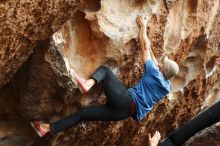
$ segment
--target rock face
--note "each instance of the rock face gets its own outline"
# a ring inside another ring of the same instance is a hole
[[[220,45],[220,0],[204,0],[161,0],[157,1],[123,0],[82,1],[78,2],[66,1],[38,1],[30,2],[26,0],[17,2],[7,0],[0,2],[1,19],[5,19],[0,24],[1,59],[0,72],[0,83],[2,87],[0,91],[0,127],[13,127],[0,129],[0,145],[8,146],[17,144],[24,145],[44,145],[61,146],[76,145],[80,146],[91,145],[146,145],[148,133],[154,133],[156,129],[160,131],[163,138],[172,131],[188,121],[200,111],[214,103],[220,95],[220,79],[219,68],[215,64],[215,58],[219,55]],[[106,100],[100,85],[96,87],[88,94],[83,95],[79,92],[75,83],[68,71],[69,66],[86,79],[100,65],[106,63],[111,66],[125,86],[130,87],[136,83],[143,73],[143,65],[137,37],[139,31],[135,21],[137,15],[147,16],[148,20],[148,35],[151,41],[153,51],[159,60],[164,54],[177,61],[180,67],[180,73],[172,81],[172,91],[167,97],[160,101],[144,120],[138,123],[130,118],[117,122],[84,122],[56,135],[48,135],[45,140],[39,140],[27,123],[31,119],[41,119],[52,122],[62,118],[78,110],[82,107],[97,104],[103,104]],[[63,37],[65,43],[57,45],[51,35],[55,31]],[[211,141],[205,141],[207,146]],[[12,75],[17,71],[16,76]],[[74,17],[70,18],[74,13]]]
[[[78,1],[61,0],[55,1],[49,1],[37,0],[33,2],[28,0],[20,1],[6,0],[0,1],[0,35],[1,33],[0,40],[1,47],[0,56],[0,71],[0,86],[6,84],[20,67],[27,59],[32,52],[34,47],[39,41],[47,39],[53,32],[60,28],[63,23],[74,14]]]
[[[206,146],[207,144],[213,146],[218,146],[220,142],[220,137],[219,139],[220,131],[220,127],[219,129],[220,123],[217,123],[212,126],[207,128],[196,134],[187,141],[184,145],[185,146]]]

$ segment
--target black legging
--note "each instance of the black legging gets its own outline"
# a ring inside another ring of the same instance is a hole
[[[96,84],[102,82],[104,91],[107,97],[108,101],[105,105],[96,106],[88,107],[84,108],[77,112],[65,118],[54,123],[50,123],[51,131],[52,133],[56,133],[64,130],[72,126],[77,124],[82,121],[117,121],[122,120],[130,116],[130,107],[132,99],[128,91],[127,90],[113,73],[110,69],[104,66],[100,66],[92,75],[91,78],[93,78],[96,82]]]

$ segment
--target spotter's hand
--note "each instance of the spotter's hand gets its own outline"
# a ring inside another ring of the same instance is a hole
[[[216,59],[216,64],[219,65],[220,65],[220,57]]]
[[[160,134],[157,130],[152,138],[150,134],[148,134],[149,142],[149,146],[157,146],[161,137],[161,135]]]

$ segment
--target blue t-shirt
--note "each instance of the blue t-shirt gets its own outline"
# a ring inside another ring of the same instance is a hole
[[[130,93],[135,104],[136,110],[136,114],[134,118],[139,121],[140,120],[142,120],[158,101],[168,94],[171,88],[171,86],[169,80],[166,80],[156,64],[152,59],[145,61],[144,67],[145,71],[141,79],[135,86],[136,87],[130,88],[128,89],[129,93]]]

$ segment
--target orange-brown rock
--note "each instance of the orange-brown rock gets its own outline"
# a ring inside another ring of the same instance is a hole
[[[33,51],[34,46],[40,41],[46,39],[74,14],[78,2],[69,0],[47,1],[39,0],[32,1],[26,0],[19,1],[9,0],[4,0],[0,2],[0,49],[0,86],[4,85],[9,81],[14,74],[26,60]]]
[[[34,17],[35,11],[29,12],[26,5],[19,5],[15,10],[22,10],[30,13],[21,13],[29,19],[23,19],[20,28],[13,27],[13,33],[8,33],[4,27],[0,25],[0,29],[4,35],[0,36],[0,42],[4,42],[2,48],[7,45],[18,46],[18,49],[10,49],[5,54],[5,49],[1,50],[0,82],[2,85],[12,80],[0,90],[0,109],[1,117],[7,115],[8,126],[17,124],[9,121],[17,118],[25,132],[18,135],[20,139],[25,139],[29,133],[30,137],[24,141],[28,144],[60,146],[75,145],[81,146],[94,145],[117,145],[121,146],[128,145],[146,145],[148,132],[152,134],[158,129],[161,133],[163,138],[173,130],[179,127],[188,121],[201,111],[215,102],[220,95],[220,81],[219,67],[215,65],[215,58],[219,55],[220,37],[220,0],[207,1],[203,0],[142,0],[105,0],[92,2],[88,0],[82,2],[74,16],[66,21],[75,11],[75,3],[68,1],[42,1],[47,10],[37,9],[42,16],[45,12],[45,17],[37,17],[37,21],[33,21],[32,34],[28,30],[26,24],[30,23],[29,18]],[[56,135],[46,135],[46,142],[36,139],[36,135],[30,135],[31,127],[24,124],[31,119],[43,119],[52,122],[62,118],[78,110],[82,107],[97,104],[102,104],[106,100],[100,86],[95,87],[89,94],[83,95],[79,92],[74,81],[68,71],[68,67],[74,69],[77,73],[86,78],[100,65],[107,62],[114,66],[113,70],[118,76],[125,86],[131,87],[138,81],[143,71],[143,64],[137,37],[139,31],[135,21],[137,15],[147,16],[148,20],[148,35],[151,41],[153,51],[159,60],[164,54],[177,61],[180,67],[180,73],[172,81],[172,91],[168,96],[159,102],[143,121],[137,123],[130,118],[119,122],[84,122]],[[7,138],[13,142],[16,130],[6,129],[0,131],[0,146]],[[62,35],[64,43],[56,45],[51,33],[60,28],[57,33]],[[10,30],[14,24],[11,17],[7,16],[4,24]],[[4,10],[9,2],[4,0],[0,6]],[[13,73],[18,69],[20,68],[16,75],[11,79]],[[32,3],[30,7],[36,7],[37,1]],[[27,62],[20,66],[32,52]],[[23,143],[15,139],[15,143]],[[57,13],[64,10],[65,14]],[[0,126],[6,124],[0,121]],[[46,40],[41,43],[37,40]],[[10,6],[15,6],[14,2]],[[61,25],[64,20],[65,24]]]
[[[220,131],[220,127],[219,129],[220,123],[217,123],[215,124],[210,127],[205,128],[205,129],[200,132],[199,132],[190,138],[184,145],[185,146],[208,146],[206,145],[214,146],[218,146],[220,142],[220,137],[219,139]]]

